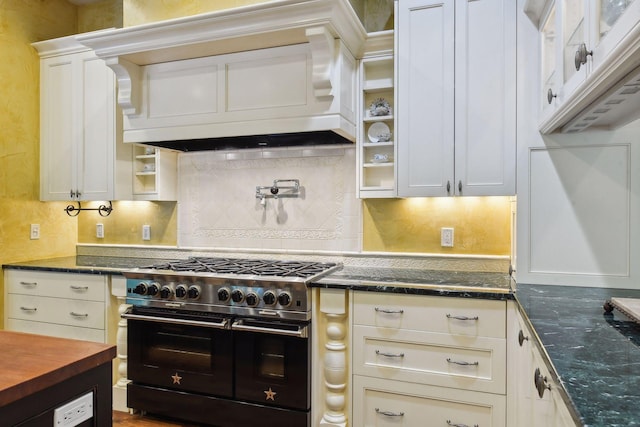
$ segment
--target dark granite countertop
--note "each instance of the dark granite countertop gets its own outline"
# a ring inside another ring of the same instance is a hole
[[[71,256],[67,257],[63,257],[28,261],[5,264],[1,267],[5,269],[15,269],[30,270],[49,271],[94,274],[120,274],[125,270],[147,266],[159,263],[158,259],[126,257],[106,257],[84,256]]]
[[[361,291],[398,293],[422,295],[452,296],[459,297],[495,299],[500,300],[513,299],[513,290],[515,283],[509,274],[481,272],[467,272],[432,270],[389,268],[378,268],[344,267],[343,269],[330,275],[311,285],[311,287],[332,288],[343,288]]]
[[[516,296],[539,337],[555,368],[565,389],[573,402],[585,426],[640,426],[640,343],[640,326],[616,310],[607,315],[603,308],[603,303],[612,297],[640,298],[640,291],[615,289],[555,286],[530,285],[518,283]]]

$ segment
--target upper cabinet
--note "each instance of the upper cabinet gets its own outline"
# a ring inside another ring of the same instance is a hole
[[[41,56],[40,71],[41,98],[40,115],[41,141],[40,145],[41,155],[40,199],[44,201],[57,200],[74,200],[78,201],[126,199],[131,197],[132,180],[131,147],[122,145],[120,134],[116,130],[121,123],[120,117],[116,114],[115,97],[115,78],[113,72],[91,51],[77,43],[72,36],[33,44]]]
[[[539,127],[542,134],[556,131],[577,132],[591,127],[616,128],[640,117],[640,58],[640,0],[527,0],[524,7],[527,14],[538,27],[540,35],[541,80],[540,87],[540,118]]]
[[[396,55],[397,125],[396,129],[398,196],[447,196],[451,195],[484,196],[515,194],[516,137],[516,2],[510,0],[448,1],[418,0],[396,2]]]

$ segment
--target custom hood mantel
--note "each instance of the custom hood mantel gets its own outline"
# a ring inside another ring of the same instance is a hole
[[[124,114],[124,141],[172,147],[171,141],[180,141],[181,149],[188,149],[188,140],[208,140],[211,150],[217,138],[245,137],[254,135],[305,134],[330,131],[349,141],[355,141],[356,105],[356,58],[360,58],[367,33],[347,0],[281,0],[271,2],[119,29],[112,29],[76,36],[78,41],[92,49],[115,73],[118,84],[118,103]]]

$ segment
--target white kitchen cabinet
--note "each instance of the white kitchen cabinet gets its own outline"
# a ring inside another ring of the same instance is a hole
[[[40,118],[41,122],[40,199],[44,201],[55,200],[72,200],[76,201],[129,199],[131,195],[131,147],[123,145],[121,139],[121,116],[116,113],[115,96],[115,77],[113,71],[90,50],[76,42],[72,36],[33,44],[40,54]]]
[[[396,3],[396,39],[397,65],[396,81],[397,99],[397,171],[399,196],[495,195],[515,195],[516,133],[515,97],[516,83],[516,2],[508,0],[452,1],[408,0]]]
[[[174,151],[152,147],[139,145],[134,145],[133,192],[133,200],[150,200],[173,201],[177,199],[177,161],[178,153]]]
[[[396,197],[395,166],[396,150],[395,137],[395,108],[393,38],[393,31],[388,31],[375,34],[370,34],[368,40],[377,40],[373,44],[376,48],[371,52],[366,52],[360,62],[360,109],[359,132],[357,140],[359,197],[366,198]]]
[[[504,426],[506,418],[506,303],[502,301],[364,292],[354,292],[352,316],[353,404],[353,425],[362,426],[387,425],[418,425],[427,417],[432,421],[442,416],[442,426],[449,420],[451,424],[470,425]]]
[[[573,427],[583,425],[572,417],[571,413],[560,392],[560,386],[556,375],[552,375],[553,368],[549,366],[548,357],[543,352],[542,347],[534,331],[529,324],[514,302],[509,302],[508,312],[509,324],[508,329],[507,354],[509,377],[507,388],[507,424],[522,427],[535,427],[539,426],[558,427]]]
[[[619,127],[639,117],[637,112],[640,105],[640,96],[635,96],[640,79],[636,57],[640,49],[640,29],[638,25],[640,14],[640,2],[631,0],[526,0],[524,10],[538,27],[540,34],[540,52],[542,65],[539,126],[541,133],[550,133],[556,130],[564,132],[577,132],[593,126],[608,127]],[[556,72],[550,76],[547,66],[552,55]]]
[[[5,329],[16,331],[100,342],[107,342],[109,329],[108,325],[109,301],[108,276],[100,275],[6,269],[5,274],[5,295],[4,318]]]

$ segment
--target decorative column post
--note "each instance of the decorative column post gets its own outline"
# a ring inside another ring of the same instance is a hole
[[[348,324],[347,309],[347,291],[338,289],[320,289],[320,312],[324,319],[325,330],[317,332],[325,334],[325,343],[318,351],[323,354],[324,394],[324,405],[322,418],[320,422],[320,427],[347,427],[346,405],[348,376],[347,359],[347,328]]]
[[[127,403],[127,385],[130,381],[127,377],[127,356],[128,352],[127,343],[127,321],[120,316],[128,309],[130,305],[126,304],[126,279],[123,277],[112,276],[111,293],[117,298],[118,308],[118,317],[116,337],[117,356],[116,360],[117,366],[117,377],[116,382],[113,387],[113,409],[122,412],[128,412]]]

